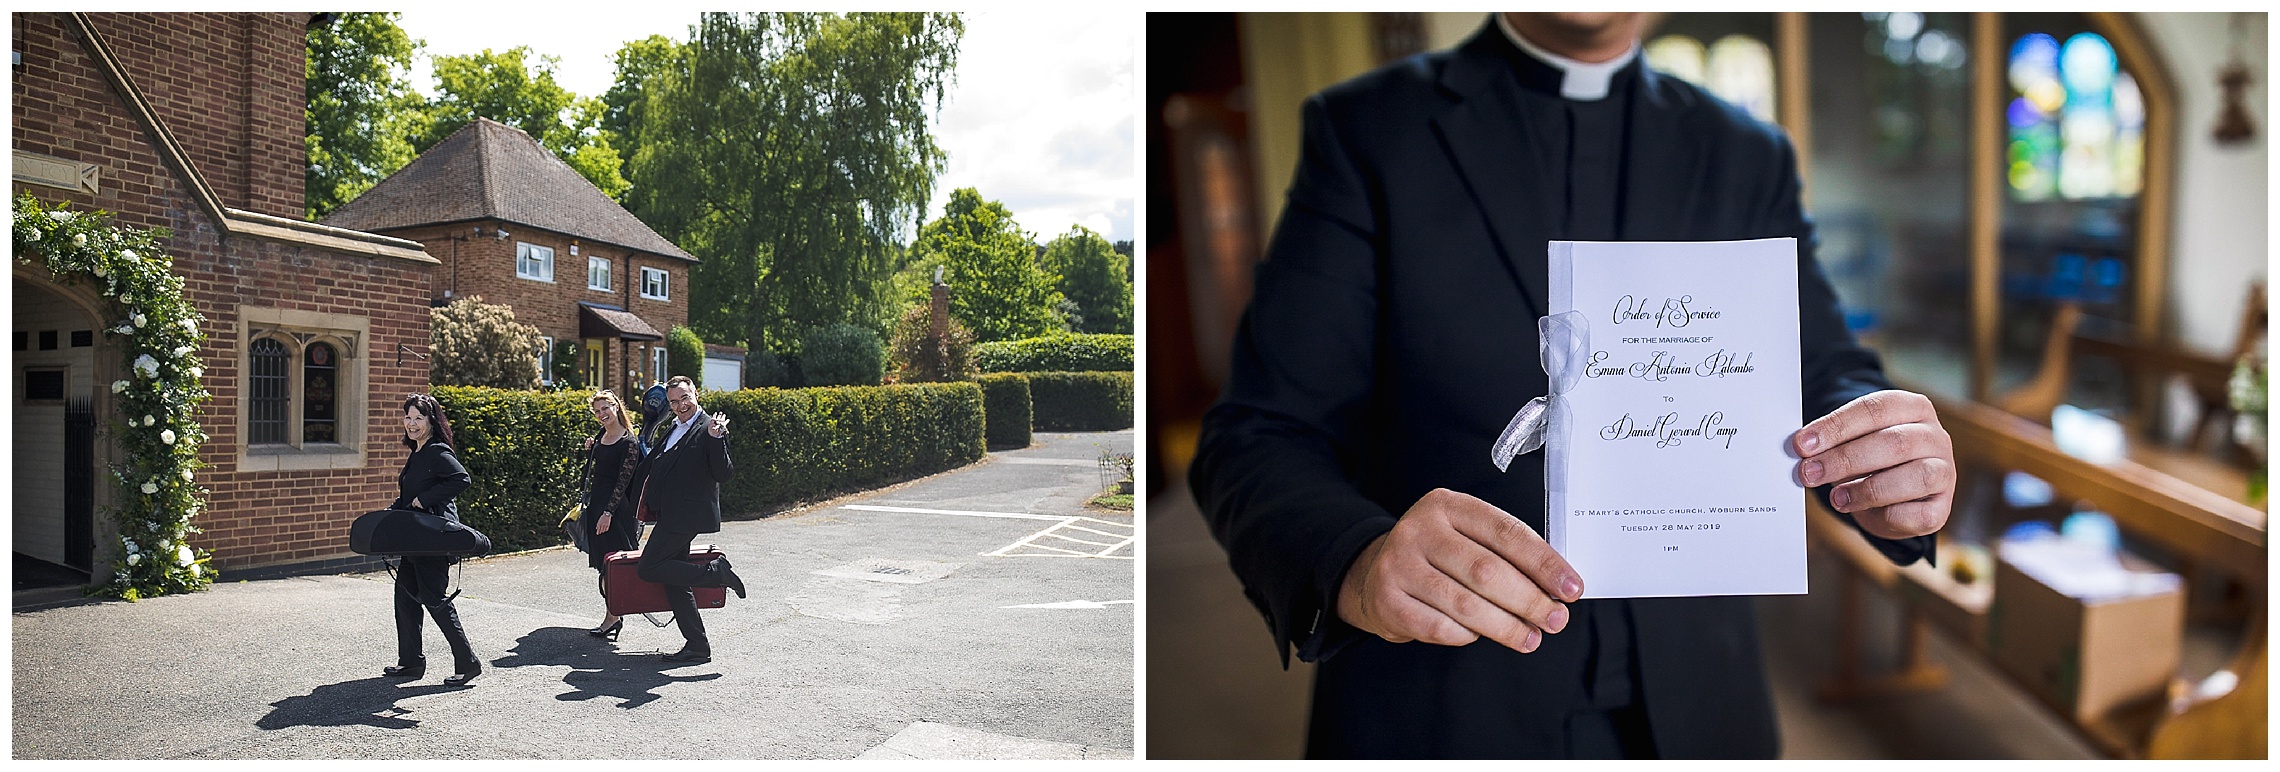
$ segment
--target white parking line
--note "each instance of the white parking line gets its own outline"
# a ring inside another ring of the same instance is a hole
[[[846,505],[842,509],[861,511],[1056,521],[1053,525],[997,550],[980,554],[984,556],[1015,557],[1065,557],[1134,560],[1135,556],[1112,554],[1131,545],[1136,532],[1134,526],[1082,516],[1062,516],[1025,513],[974,511],[866,505]],[[1072,550],[1035,543],[1038,539],[1048,537],[1100,548],[1095,550]],[[1062,530],[1083,532],[1115,540],[1111,542],[1093,541],[1063,534]],[[1120,531],[1106,531],[1077,524],[1085,522]],[[1040,552],[1020,551],[1026,549],[1044,550]]]

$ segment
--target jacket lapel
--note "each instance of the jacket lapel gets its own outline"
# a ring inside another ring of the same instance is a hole
[[[1457,101],[1432,122],[1453,167],[1479,207],[1504,262],[1535,315],[1545,315],[1548,258],[1542,245],[1546,232],[1532,221],[1543,216],[1545,202],[1552,200],[1549,180],[1531,150],[1543,139],[1533,136],[1519,102],[1512,66],[1493,46],[1506,44],[1486,37],[1501,34],[1492,24],[1463,45],[1442,76],[1441,87]]]
[[[1632,89],[1626,122],[1629,136],[1625,151],[1625,178],[1619,237],[1626,240],[1660,241],[1689,240],[1699,196],[1705,189],[1707,132],[1689,130],[1693,111],[1701,105],[1682,102],[1681,90],[1662,88],[1662,75],[1649,68],[1640,69],[1640,80]]]

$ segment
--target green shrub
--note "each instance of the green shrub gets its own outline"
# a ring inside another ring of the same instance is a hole
[[[745,390],[731,393],[702,392],[699,400],[708,411],[720,412],[732,418],[731,452],[736,468],[734,478],[722,488],[724,514],[739,515],[769,512],[781,506],[884,485],[952,469],[981,459],[986,451],[982,388],[970,382],[889,386]]]
[[[535,390],[539,386],[538,358],[539,330],[534,326],[518,322],[510,305],[482,303],[480,296],[464,296],[444,306],[431,310],[431,341],[429,357],[431,383]]]
[[[798,385],[790,382],[790,371],[785,361],[774,352],[766,350],[748,352],[745,370],[744,388],[762,388],[766,387],[789,388]]]
[[[974,361],[981,372],[1072,372],[1129,371],[1133,369],[1134,336],[1111,334],[1069,334],[975,345]]]
[[[462,521],[492,538],[494,554],[551,546],[565,542],[559,521],[568,505],[579,495],[579,474],[584,462],[582,440],[597,427],[588,408],[591,391],[534,392],[476,387],[437,386],[431,389],[452,424],[454,449],[472,477],[471,485],[456,498]]]
[[[867,328],[845,323],[838,323],[814,330],[803,341],[802,363],[806,384],[814,386],[874,386],[880,383],[884,373],[884,348],[877,334]]]
[[[552,366],[550,376],[558,388],[584,388],[583,379],[583,370],[579,365],[583,350],[577,340],[567,338],[556,341],[553,349]]]
[[[976,380],[984,394],[987,446],[992,450],[1028,447],[1031,443],[1032,427],[1032,398],[1027,376],[1017,373],[994,373],[979,376]]]
[[[931,328],[931,307],[923,304],[908,308],[898,319],[891,332],[889,348],[891,367],[901,383],[940,382],[972,379],[977,372],[972,362],[974,335],[954,318],[946,320],[946,333],[940,337],[933,336]]]
[[[1127,372],[1043,372],[1027,374],[1032,405],[1032,421],[1035,431],[1101,431],[1125,429],[1134,426],[1133,373]]]
[[[666,345],[668,350],[667,361],[668,379],[672,376],[686,376],[701,383],[706,343],[690,328],[683,326],[674,326],[667,334]]]

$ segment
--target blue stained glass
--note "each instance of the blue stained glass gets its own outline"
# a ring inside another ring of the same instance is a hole
[[[2043,114],[2035,108],[2031,101],[2023,97],[2019,97],[2012,101],[2007,112],[2007,117],[2009,125],[2014,128],[2024,128],[2032,126],[2044,120]]]

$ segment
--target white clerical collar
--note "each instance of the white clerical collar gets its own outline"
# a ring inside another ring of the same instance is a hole
[[[1504,13],[1494,13],[1498,27],[1507,38],[1529,55],[1562,71],[1561,94],[1564,98],[1581,101],[1597,101],[1608,96],[1613,76],[1639,54],[1639,47],[1636,42],[1621,56],[1604,63],[1586,63],[1553,53],[1531,42],[1511,26]]]

